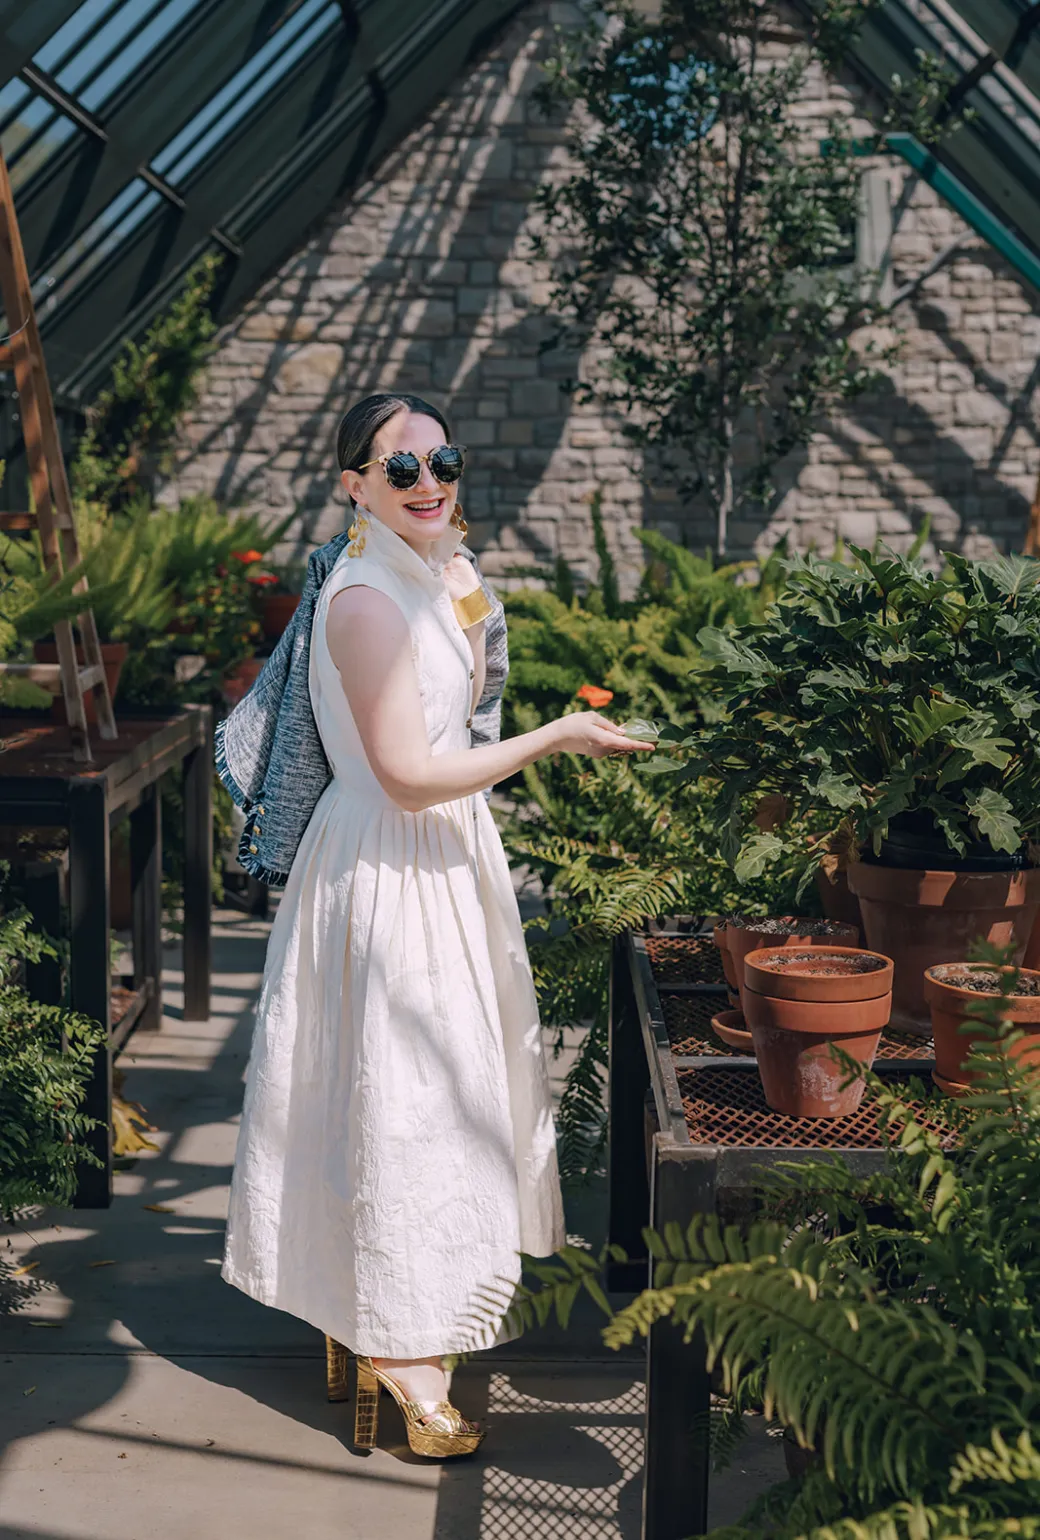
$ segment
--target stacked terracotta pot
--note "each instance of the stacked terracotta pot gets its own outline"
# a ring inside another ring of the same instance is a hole
[[[892,1006],[892,961],[885,956],[853,947],[814,946],[805,948],[763,949],[750,953],[744,961],[744,1007],[767,1103],[775,1110],[796,1117],[826,1118],[846,1115],[859,1107],[866,1081],[832,1052],[832,1045],[865,1069],[870,1069]]]
[[[889,957],[859,948],[857,927],[832,921],[785,917],[759,921],[729,920],[716,928],[714,940],[721,954],[732,999],[738,995],[741,1008],[715,1017],[712,1028],[730,1047],[755,1052],[766,1100],[774,1110],[796,1117],[838,1117],[855,1110],[862,1098],[866,1082],[830,1051],[832,1043],[865,1068],[870,1068],[891,1010],[893,968]]]

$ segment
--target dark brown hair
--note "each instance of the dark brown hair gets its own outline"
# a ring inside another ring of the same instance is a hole
[[[340,470],[357,469],[372,457],[372,443],[378,431],[400,411],[431,417],[439,424],[445,435],[445,442],[451,442],[451,433],[447,421],[439,409],[418,396],[406,393],[380,393],[368,396],[350,408],[340,422],[337,434],[337,457]]]

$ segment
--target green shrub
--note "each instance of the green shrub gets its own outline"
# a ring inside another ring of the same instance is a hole
[[[512,860],[530,867],[541,883],[549,918],[527,925],[529,950],[543,1023],[556,1029],[559,1051],[566,1027],[590,1024],[566,1083],[558,1118],[561,1168],[566,1179],[581,1179],[597,1168],[604,1138],[603,1087],[607,1046],[607,990],[611,937],[666,913],[779,912],[791,909],[801,865],[779,863],[748,887],[739,888],[720,850],[710,816],[711,796],[695,788],[684,791],[682,817],[677,816],[675,791],[664,779],[642,778],[624,761],[591,762],[563,753],[526,768],[518,785],[516,811],[504,822],[503,837]],[[634,599],[620,601],[595,500],[591,519],[600,562],[599,581],[579,600],[571,571],[559,562],[549,591],[524,590],[506,597],[510,647],[510,673],[504,703],[504,733],[524,731],[574,705],[582,685],[600,686],[614,693],[607,710],[616,721],[650,715],[688,733],[702,718],[693,635],[701,625],[729,626],[761,616],[773,601],[782,572],[782,551],[763,563],[743,563],[721,568],[652,532],[641,534],[650,559]]]
[[[84,1136],[99,1124],[80,1110],[95,1053],[102,1048],[102,1027],[85,1017],[59,1006],[45,1006],[33,1001],[17,981],[19,964],[55,954],[53,946],[31,930],[27,910],[17,908],[0,913],[0,1216],[9,1219],[19,1210],[35,1204],[69,1204],[74,1193],[78,1163],[100,1165],[100,1161],[83,1143]]]
[[[778,797],[795,816],[821,819],[830,837],[817,848],[836,857],[867,843],[878,849],[892,819],[906,813],[924,816],[958,853],[972,840],[1011,854],[1037,842],[1040,831],[1040,563],[1020,556],[974,562],[950,553],[944,573],[933,575],[912,559],[884,549],[872,553],[852,547],[849,563],[794,557],[785,560],[786,586],[764,617],[735,630],[706,627],[696,637],[703,656],[699,686],[716,708],[711,719],[644,764],[643,772],[661,772],[673,787],[710,780],[717,790],[714,820],[723,850],[740,870],[759,870],[785,848],[781,835],[753,828],[747,810],[765,793]]]

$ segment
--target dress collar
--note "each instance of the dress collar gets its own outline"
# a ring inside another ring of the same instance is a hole
[[[462,532],[450,525],[432,545],[428,562],[401,537],[375,516],[366,511],[359,510],[367,521],[369,527],[365,532],[365,555],[370,550],[389,565],[399,570],[410,574],[439,590],[443,587],[441,580],[444,568],[458,550],[463,538]]]

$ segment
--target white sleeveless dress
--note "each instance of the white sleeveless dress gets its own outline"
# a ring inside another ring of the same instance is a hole
[[[272,928],[248,1072],[232,1182],[223,1278],[257,1300],[300,1317],[362,1355],[413,1358],[481,1348],[501,1336],[501,1317],[519,1277],[519,1251],[545,1256],[565,1242],[548,1079],[529,964],[507,862],[490,810],[480,793],[411,814],[383,792],[367,760],[324,635],[329,603],[345,587],[360,583],[389,595],[407,619],[432,753],[468,750],[472,656],[453,611],[441,570],[460,539],[452,530],[437,544],[429,564],[386,526],[371,517],[362,555],[341,556],[322,589],[315,615],[310,656],[310,690],[317,723],[334,775],[308,824]]]

